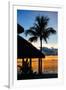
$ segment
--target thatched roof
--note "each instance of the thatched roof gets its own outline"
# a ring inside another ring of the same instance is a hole
[[[44,59],[45,55],[43,53],[42,54],[40,50],[39,50],[26,40],[18,35],[17,38],[17,58],[38,58],[43,57]]]
[[[21,25],[17,24],[17,33],[19,34],[25,31],[24,30],[24,29]]]

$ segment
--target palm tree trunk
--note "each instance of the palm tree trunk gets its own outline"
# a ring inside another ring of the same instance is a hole
[[[39,67],[38,65],[39,73],[40,75],[42,72],[42,58],[39,58],[39,65],[38,63]],[[42,38],[40,38],[40,50],[42,53]]]
[[[39,58],[38,70],[39,74],[42,74],[42,58]]]
[[[40,38],[40,50],[42,53],[42,38]]]

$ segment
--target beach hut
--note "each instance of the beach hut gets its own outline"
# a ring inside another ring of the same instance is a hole
[[[39,50],[26,40],[18,35],[17,38],[17,58],[21,59],[22,57],[23,61],[26,57],[26,59],[29,58],[30,60],[30,68],[31,66],[31,59],[34,58],[38,58],[39,61],[40,59],[45,57],[46,56],[42,53],[41,52],[40,50]],[[42,65],[41,64],[37,64],[40,65],[38,67],[38,71],[39,73],[42,72]]]
[[[30,68],[32,64],[31,65],[32,61],[31,59],[34,58],[38,58],[39,62],[38,60],[38,72],[41,73],[42,71],[42,60],[41,62],[42,59],[40,58],[45,58],[45,55],[39,50],[26,40],[22,37],[19,36],[19,34],[24,32],[24,29],[21,25],[17,24],[17,59],[22,59],[22,62],[26,57],[26,59],[29,58],[30,60]]]

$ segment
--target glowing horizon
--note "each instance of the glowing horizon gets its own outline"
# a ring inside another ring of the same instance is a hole
[[[53,48],[58,48],[58,45],[54,43],[52,44],[47,43],[43,42],[42,45],[42,47]],[[32,45],[36,47],[38,49],[40,49],[40,42],[36,41],[38,42],[32,42]]]

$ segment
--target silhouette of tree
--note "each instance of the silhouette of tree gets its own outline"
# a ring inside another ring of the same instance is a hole
[[[26,30],[25,34],[27,35],[25,36],[30,35],[31,37],[29,39],[30,42],[34,42],[32,41],[36,42],[39,37],[40,40],[40,50],[42,53],[42,40],[44,40],[47,44],[47,39],[48,39],[50,35],[55,34],[56,34],[56,29],[55,31],[52,27],[48,27],[49,18],[44,16],[37,16],[35,20],[35,22],[33,26],[34,27],[31,27],[27,30]],[[41,60],[39,58],[39,66],[40,66],[40,62]],[[41,63],[42,63],[42,62],[41,61]],[[39,67],[39,68],[40,68],[41,67]]]

